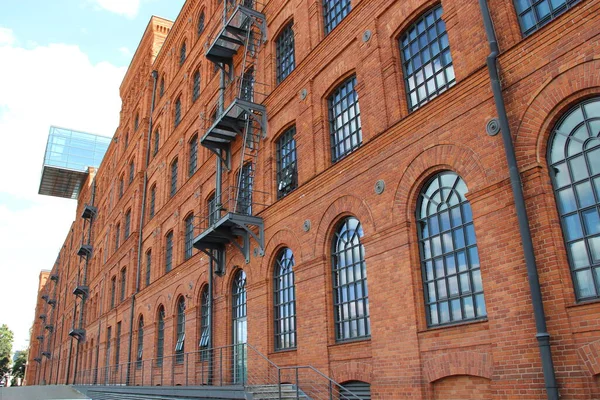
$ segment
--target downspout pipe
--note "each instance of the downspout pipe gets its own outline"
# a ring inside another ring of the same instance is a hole
[[[147,198],[148,174],[148,167],[150,160],[153,125],[153,114],[155,106],[157,82],[158,78],[158,71],[153,70],[151,75],[153,79],[153,85],[151,103],[151,107],[148,125],[148,133],[146,157],[144,167],[144,177],[142,195],[142,200],[139,224],[139,229],[137,251],[136,284],[134,294],[132,295],[130,319],[130,324],[128,346],[128,358],[126,378],[126,386],[130,381],[132,354],[133,337],[136,296],[140,289],[142,254],[143,238],[143,229],[145,218],[145,213]]]
[[[510,181],[513,193],[519,228],[524,254],[533,307],[536,329],[536,338],[538,343],[541,359],[546,391],[548,400],[558,400],[559,396],[552,356],[550,342],[550,336],[547,330],[545,312],[543,306],[542,296],[528,217],[526,209],[521,179],[518,167],[503,96],[498,67],[498,61],[499,49],[488,5],[487,0],[478,0],[491,53],[487,58],[487,63],[494,100],[498,116],[505,153],[509,169]]]

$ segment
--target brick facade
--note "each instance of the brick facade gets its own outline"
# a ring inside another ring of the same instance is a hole
[[[247,275],[248,341],[279,366],[312,365],[339,382],[369,382],[373,399],[545,398],[545,391],[528,280],[501,136],[486,135],[485,124],[496,115],[485,61],[489,52],[479,7],[476,1],[441,0],[457,84],[415,111],[409,112],[398,40],[411,24],[440,1],[383,1],[351,0],[352,11],[326,36],[321,1],[273,0],[264,5],[269,37],[260,50],[256,80],[270,85],[265,102],[268,117],[267,136],[260,144],[253,189],[264,194],[265,253],[246,262],[238,250],[228,246],[225,276],[214,278],[214,347],[232,344],[232,281],[239,268]],[[58,283],[47,281],[40,290],[59,300],[52,315],[55,331],[44,343],[52,355],[36,364],[38,336],[44,331],[37,317],[44,308],[39,298],[32,338],[27,383],[73,383],[75,372],[106,366],[107,328],[112,327],[110,365],[136,360],[138,320],[144,316],[144,360],[156,357],[156,328],[159,305],[165,308],[165,356],[174,354],[176,335],[176,303],[182,295],[186,300],[186,352],[196,350],[200,337],[200,296],[208,280],[208,257],[197,250],[185,260],[185,219],[189,214],[202,215],[215,188],[215,156],[200,145],[196,172],[187,171],[192,136],[202,137],[218,97],[219,74],[205,57],[205,45],[220,26],[221,1],[188,0],[174,23],[153,16],[121,86],[122,107],[120,123],[105,158],[80,193],[76,218],[52,272],[59,276]],[[600,94],[600,0],[583,0],[532,34],[523,38],[512,1],[488,0],[501,50],[499,61],[508,115],[524,190],[561,399],[600,399],[600,302],[577,302],[546,157],[549,138],[557,121],[574,105]],[[487,317],[456,324],[428,327],[417,231],[416,211],[420,192],[434,174],[450,169],[466,182],[477,240]],[[361,222],[367,270],[371,336],[362,340],[338,342],[335,338],[331,264],[333,234],[342,217],[354,216]],[[354,74],[362,124],[362,146],[339,161],[332,163],[327,99],[341,82]],[[275,351],[273,276],[276,255],[283,246],[293,250],[298,348],[287,351]],[[99,208],[90,239],[94,250],[86,271],[90,294],[83,311],[86,340],[79,343],[67,336],[81,302],[71,294],[86,264],[76,254],[86,228],[79,214],[91,202]],[[276,141],[281,133],[295,124],[299,187],[278,201]],[[277,33],[293,20],[296,69],[279,84],[275,82]],[[223,173],[224,187],[234,185],[241,157],[240,139],[232,147],[232,169]],[[146,178],[148,191],[156,186],[155,215],[140,222]],[[174,238],[172,271],[165,273],[166,236],[171,231]],[[178,159],[177,191],[171,197],[171,164]],[[200,97],[192,100],[194,72],[201,72]],[[115,360],[117,322],[122,326],[120,360]],[[145,285],[146,253],[151,250],[151,285]],[[131,211],[131,236],[123,237],[124,215]],[[152,116],[153,69],[158,72],[155,108]],[[126,268],[125,300],[120,301],[121,273]],[[207,28],[198,36],[197,20],[204,13]],[[182,104],[182,121],[175,125],[175,103]],[[111,278],[116,277],[115,307],[111,307]],[[180,66],[180,50],[185,41],[186,61]],[[154,155],[155,131],[160,131],[158,152]],[[386,186],[379,195],[374,187],[380,179]],[[134,163],[133,181],[128,184],[130,163]],[[118,249],[115,242],[116,225],[121,229]],[[120,179],[125,180],[123,196],[119,196]],[[150,141],[148,129],[150,117],[154,121]],[[239,73],[241,56],[233,64]],[[140,128],[133,129],[137,114]]]

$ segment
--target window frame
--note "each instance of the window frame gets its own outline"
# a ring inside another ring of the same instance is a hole
[[[364,234],[360,220],[349,214],[338,221],[331,239],[331,259],[332,301],[333,307],[335,339],[337,343],[360,340],[367,340],[371,338],[371,331],[368,289],[367,269],[364,245],[361,240]],[[344,312],[345,305],[356,310],[357,317],[345,317]],[[340,254],[344,254],[345,261],[343,266],[337,261]],[[355,249],[358,249],[359,259],[353,260]],[[352,322],[356,322],[356,334],[353,334]],[[364,312],[358,314],[360,303]],[[350,279],[348,272],[351,268],[353,272]],[[360,279],[356,278],[360,269]],[[360,324],[364,333],[360,333]],[[352,258],[352,263],[347,261]],[[341,245],[346,246],[341,249]],[[344,298],[349,299],[344,302]]]
[[[443,18],[444,13],[443,6],[439,3],[424,12],[410,25],[404,30],[397,40],[404,81],[404,87],[409,113],[417,110],[451,88],[456,84],[456,79],[451,51],[445,22]],[[437,58],[442,65],[438,70],[433,69]],[[436,33],[435,39],[431,39],[429,33],[431,27]],[[423,62],[421,58],[425,50],[430,58]],[[420,37],[425,37],[427,41],[426,45],[421,46]],[[427,65],[431,65],[431,76],[427,76]],[[429,93],[429,82],[433,82],[433,91]],[[443,83],[438,82],[439,76],[443,76]],[[421,98],[420,88],[425,92]],[[416,53],[412,47],[416,43]],[[419,84],[419,76],[424,80]],[[447,53],[447,60],[442,56]],[[438,30],[442,26],[444,31]],[[406,54],[410,54],[408,60]],[[415,99],[411,98],[414,93]]]
[[[165,236],[165,272],[167,273],[171,271],[172,270],[173,258],[173,249],[174,243],[173,236],[174,238],[173,230],[170,230]]]
[[[191,178],[198,169],[198,149],[199,143],[198,138],[198,134],[194,134],[188,143],[189,148],[188,169],[188,178]]]
[[[126,279],[127,277],[126,268],[122,268],[120,272],[120,278],[121,282],[120,291],[120,302],[122,302],[125,300],[126,292]]]
[[[193,245],[194,237],[194,214],[190,213],[184,220],[185,224],[184,247],[184,258],[187,262],[193,255],[193,251],[194,249]]]
[[[150,285],[151,281],[151,277],[152,259],[152,249],[148,249],[146,252],[146,274],[145,279],[146,287]]]
[[[171,163],[170,166],[170,196],[172,199],[177,192],[178,170],[178,159],[176,156]]]
[[[174,128],[176,128],[180,125],[182,118],[182,103],[181,96],[180,94],[175,101],[174,106]]]
[[[161,367],[163,365],[164,353],[164,339],[165,317],[166,317],[165,313],[165,309],[163,305],[160,305],[157,312],[157,328],[156,355],[155,362],[157,367]]]
[[[185,298],[181,295],[177,303],[177,311],[176,318],[177,316],[176,333],[176,342],[175,347],[176,363],[181,365],[184,361],[185,339],[185,327],[186,323],[185,312],[186,309]]]
[[[199,99],[201,91],[201,77],[200,70],[196,70],[193,76],[192,83],[192,102],[196,102]]]
[[[295,137],[296,135],[296,126],[294,125],[288,128],[279,136],[275,142],[276,150],[276,173],[277,195],[277,199],[281,199],[293,191],[298,187],[298,176],[297,149]],[[287,185],[284,179],[288,178],[288,174],[290,181]]]
[[[275,40],[276,80],[277,85],[281,83],[285,78],[291,74],[295,68],[295,46],[293,26],[294,22],[292,19],[281,29]]]
[[[296,349],[297,345],[296,300],[295,287],[295,278],[293,269],[295,265],[294,255],[290,248],[284,247],[277,252],[273,274],[274,338],[274,345],[275,351],[282,351]]]
[[[356,91],[357,79],[356,75],[352,74],[337,85],[327,97],[328,114],[331,154],[332,163],[338,162],[361,147],[363,143],[361,117],[358,92]],[[350,141],[350,147],[346,148],[345,142]],[[355,125],[355,129],[351,131],[353,120]],[[337,122],[340,118],[342,121],[342,126]],[[342,110],[341,107],[344,104],[348,106]],[[346,118],[344,118],[344,113],[348,113]],[[344,136],[337,138],[340,133]],[[342,145],[343,151],[338,148]],[[349,127],[348,131],[344,127]]]
[[[180,46],[179,61],[179,66],[183,66],[187,58],[187,43],[185,39]]]
[[[124,228],[124,240],[126,241],[129,237],[131,233],[131,209],[128,209],[125,215]]]
[[[415,212],[424,305],[428,329],[480,320],[487,318],[487,310],[482,282],[480,260],[471,206],[465,195],[468,191],[466,183],[455,171],[440,171],[429,177],[419,192]],[[436,211],[432,213],[424,210],[435,207]],[[441,194],[448,193],[445,200],[441,200]],[[447,309],[447,319],[443,319],[444,309]],[[457,303],[460,310],[460,316],[456,307]],[[470,316],[468,309],[473,309]]]
[[[143,359],[143,349],[144,327],[144,320],[143,315],[140,315],[139,319],[138,320],[137,343],[136,366],[138,369],[142,367]]]
[[[580,2],[580,0],[566,0],[555,10],[551,0],[535,0],[535,4],[532,4],[532,0],[520,0],[529,2],[529,6],[522,9],[518,6],[519,0],[512,2],[521,33],[523,37],[527,37],[533,34],[545,26],[565,13]],[[530,12],[535,21],[528,29],[524,24],[522,17]],[[542,4],[547,4],[548,8],[548,14],[544,17],[540,18],[538,14],[539,6]]]

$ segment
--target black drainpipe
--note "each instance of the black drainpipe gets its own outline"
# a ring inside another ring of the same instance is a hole
[[[486,0],[479,0],[486,33],[491,52],[487,58],[487,63],[494,99],[499,121],[509,172],[525,259],[537,332],[536,336],[540,352],[547,396],[548,400],[559,400],[559,394],[552,357],[550,343],[550,336],[547,331],[546,320],[543,304],[542,297],[528,218],[526,210],[521,179],[517,163],[506,111],[498,69],[498,61],[499,49],[488,5]]]
[[[151,103],[151,107],[148,126],[148,130],[147,151],[144,170],[144,174],[143,191],[140,217],[139,224],[137,268],[136,273],[136,285],[134,294],[132,296],[130,320],[130,328],[128,346],[128,360],[126,378],[126,386],[130,380],[133,338],[135,307],[136,296],[140,289],[140,288],[142,253],[143,237],[143,226],[145,218],[145,211],[147,194],[148,172],[147,172],[150,159],[150,153],[153,124],[153,115],[155,104],[155,99],[158,75],[158,71],[152,71],[153,87]]]

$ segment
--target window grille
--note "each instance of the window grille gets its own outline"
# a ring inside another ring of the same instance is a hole
[[[209,321],[209,295],[208,286],[205,286],[202,292],[201,297],[201,331],[200,336],[199,347],[201,351],[201,359],[204,361],[208,360],[208,352],[203,350],[208,349],[209,345],[210,328]]]
[[[171,172],[170,197],[174,196],[177,190],[178,169],[178,159],[176,158],[171,164]]]
[[[470,204],[465,195],[468,190],[466,184],[456,173],[448,171],[437,174],[426,184],[421,192],[417,208],[418,229],[427,321],[429,326],[434,326],[453,323],[485,317],[487,315],[482,283],[479,258]]]
[[[121,322],[117,322],[116,338],[115,349],[115,363],[113,364],[118,365],[120,362],[121,342]]]
[[[278,199],[282,198],[297,187],[297,170],[296,147],[295,136],[296,130],[295,126],[284,132],[276,142],[277,150],[277,193]]]
[[[567,112],[554,127],[548,148],[548,164],[562,227],[563,236],[577,301],[600,298],[600,98],[597,97],[579,104]]]
[[[149,218],[151,219],[154,217],[155,213],[156,192],[156,185],[153,185],[150,191],[150,195],[149,214]]]
[[[165,271],[167,272],[171,271],[172,267],[173,242],[173,232],[171,231],[166,235],[165,258]]]
[[[332,94],[328,100],[332,155],[332,161],[336,162],[352,152],[362,144],[362,135],[358,95],[355,90],[356,82],[356,77],[352,76],[340,85]]]
[[[180,67],[185,62],[186,56],[186,51],[187,49],[186,42],[184,41],[181,46],[180,51],[180,56],[179,61]]]
[[[325,33],[328,34],[348,15],[351,10],[351,0],[323,0],[323,7],[324,19]]]
[[[284,248],[278,254],[274,271],[274,287],[275,343],[275,349],[280,350],[294,348],[296,347],[296,316],[295,293],[294,274],[293,270],[294,264],[294,257],[292,251],[288,248]]]
[[[578,0],[514,0],[515,7],[523,36],[528,36],[560,15],[580,1]]]
[[[295,68],[294,37],[293,26],[293,22],[290,22],[282,31],[276,39],[276,76],[278,84],[286,78]]]
[[[193,84],[192,99],[194,102],[199,98],[200,94],[200,80],[201,76],[199,71],[194,72],[193,80]]]
[[[149,286],[151,282],[151,272],[152,258],[152,254],[151,250],[148,250],[146,254],[146,276],[145,278],[146,286]]]
[[[238,173],[238,177],[237,181],[240,185],[239,188],[237,202],[237,213],[247,215],[252,215],[252,192],[253,188],[252,169],[252,163],[246,163]]]
[[[131,212],[132,211],[128,210],[125,215],[124,234],[124,236],[125,240],[129,238],[130,234],[131,220]]]
[[[164,327],[165,311],[163,306],[161,305],[158,312],[157,332],[156,363],[157,366],[160,367],[163,365],[164,349]]]
[[[189,155],[188,172],[188,176],[191,177],[195,173],[197,169],[198,151],[198,138],[195,134],[189,142]]]
[[[192,214],[185,219],[185,260],[191,258],[193,254],[194,226],[194,215]]]
[[[144,329],[144,325],[143,316],[140,316],[138,326],[138,334],[137,338],[138,343],[137,350],[136,367],[141,369],[142,365],[143,355],[143,345]]]
[[[111,280],[111,309],[115,307],[116,299],[116,278],[114,275]]]
[[[332,246],[332,273],[335,328],[336,340],[340,341],[371,337],[367,279],[367,271],[364,248],[361,242],[363,235],[363,230],[359,220],[353,217],[346,217],[339,225],[334,236]]]
[[[133,181],[135,174],[135,168],[134,161],[131,161],[130,165],[129,166],[129,183],[130,185]]]
[[[157,152],[158,153],[160,141],[160,133],[159,129],[156,129],[154,135],[154,143],[153,156],[156,156]]]
[[[176,100],[175,104],[174,119],[174,126],[176,127],[180,124],[181,120],[181,99],[180,97]]]
[[[455,78],[448,38],[444,21],[442,19],[443,8],[440,4],[419,18],[402,36],[399,41],[407,95],[410,111],[414,111],[455,84]]]
[[[198,20],[197,31],[197,35],[199,36],[204,32],[205,26],[205,16],[204,12],[202,12],[199,17]]]
[[[121,302],[124,301],[126,293],[126,270],[125,268],[121,270],[121,281],[120,296],[120,300]]]
[[[177,310],[177,332],[176,337],[177,339],[175,348],[176,358],[176,363],[183,363],[184,359],[185,333],[185,301],[183,297],[181,297],[178,303]]]

